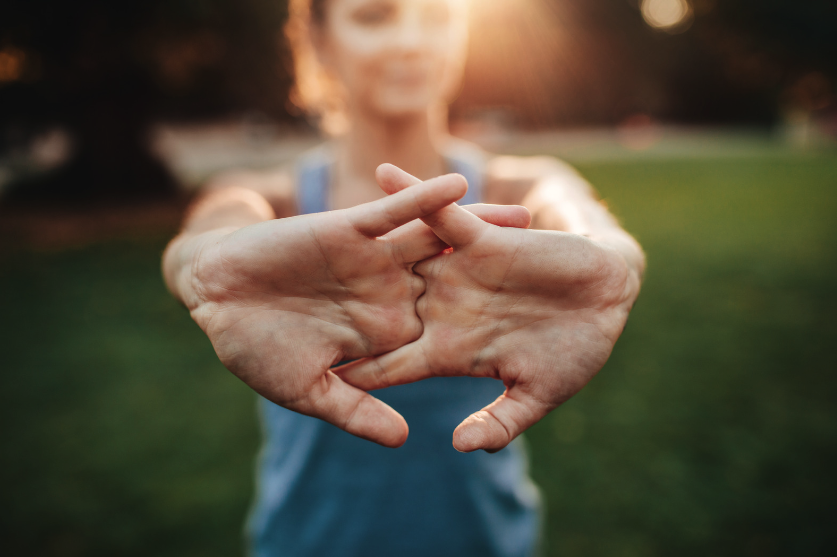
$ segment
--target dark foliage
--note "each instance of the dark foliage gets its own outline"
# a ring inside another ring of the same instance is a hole
[[[61,2],[54,0],[11,0],[5,3],[0,21],[0,48],[16,48],[24,54],[25,65],[19,80],[0,86],[0,118],[4,152],[18,148],[48,126],[61,125],[72,132],[77,154],[69,164],[37,189],[39,195],[85,201],[103,196],[164,194],[173,190],[173,180],[145,148],[149,123],[161,119],[191,119],[211,117],[245,109],[261,111],[273,118],[287,118],[284,103],[289,79],[282,62],[278,33],[285,13],[284,2],[261,0],[182,0],[172,1],[146,0]]]
[[[293,120],[286,101],[291,79],[280,29],[287,11],[286,0],[78,0],[6,0],[0,13],[0,50],[17,52],[23,62],[19,77],[0,81],[0,155],[25,147],[35,135],[49,127],[62,126],[74,137],[75,156],[68,164],[33,187],[18,188],[17,197],[88,202],[94,199],[172,193],[173,180],[147,150],[146,137],[150,122],[214,118],[254,110],[274,120]],[[528,4],[554,16],[552,28],[520,7],[527,3],[505,2],[473,32],[472,58],[454,115],[498,106],[512,113],[521,125],[535,126],[613,124],[637,114],[678,122],[770,124],[787,108],[820,109],[833,99],[831,84],[837,74],[837,42],[832,39],[837,22],[837,3],[830,0],[791,2],[784,0],[692,0],[695,21],[686,32],[674,35],[650,29],[641,19],[638,0],[531,0]]]

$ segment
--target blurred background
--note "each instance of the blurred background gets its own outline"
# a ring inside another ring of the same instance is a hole
[[[837,324],[837,2],[821,0],[473,0],[471,53],[462,90],[451,110],[451,129],[495,152],[556,155],[577,166],[646,249],[650,265],[643,293],[608,365],[583,392],[528,432],[533,474],[547,498],[547,555],[612,556],[717,555],[830,555],[835,551],[837,439]],[[241,526],[253,488],[254,458],[259,439],[253,394],[221,367],[201,332],[164,290],[158,260],[190,197],[210,175],[231,168],[270,168],[287,162],[320,139],[287,95],[293,78],[281,30],[288,6],[282,0],[25,0],[6,0],[0,8],[0,430],[2,434],[0,532],[4,554],[36,556],[126,555],[228,556],[242,554]]]

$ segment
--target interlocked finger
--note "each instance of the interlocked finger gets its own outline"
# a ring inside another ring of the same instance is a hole
[[[448,247],[433,233],[431,229],[420,220],[415,220],[396,229],[379,239],[390,242],[396,260],[405,265],[410,265],[436,255]]]
[[[415,219],[426,217],[462,198],[467,190],[467,183],[461,175],[451,174],[432,179],[408,188],[379,200],[364,204],[347,210],[350,221],[357,231],[369,237],[379,237]]]
[[[389,195],[396,193],[411,186],[421,183],[421,180],[392,164],[386,163],[379,166],[376,170],[376,178],[381,189]]]
[[[391,242],[397,259],[404,264],[412,264],[434,256],[449,246],[445,243],[425,224],[420,220],[416,220],[400,227],[381,238]],[[531,221],[531,216],[526,207],[482,204],[466,205],[462,208],[488,223],[503,227],[527,228]]]
[[[476,216],[485,222],[501,227],[520,228],[528,228],[531,223],[531,214],[525,206],[513,205],[473,204],[462,206],[462,208]]]
[[[464,246],[474,241],[482,229],[482,224],[479,219],[473,217],[459,207],[452,205],[424,217],[424,222],[433,228],[436,235],[448,245],[455,248]],[[391,195],[408,190],[421,183],[419,179],[391,164],[384,164],[377,167],[376,176],[379,184],[384,191]],[[494,211],[493,214],[502,215],[502,211]]]
[[[435,376],[432,365],[428,360],[424,343],[419,340],[378,357],[361,360],[336,369],[335,372],[346,382],[365,391],[373,390],[415,382]]]

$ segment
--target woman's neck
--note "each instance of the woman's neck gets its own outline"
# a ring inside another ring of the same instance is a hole
[[[373,200],[384,196],[375,180],[375,170],[382,163],[390,163],[421,179],[427,179],[443,174],[447,171],[444,159],[436,146],[445,136],[444,118],[429,113],[396,119],[375,118],[365,115],[355,115],[350,131],[339,139],[336,146],[336,165],[332,193],[333,208],[342,208]]]

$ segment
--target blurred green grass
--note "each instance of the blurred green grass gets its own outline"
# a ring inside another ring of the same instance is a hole
[[[581,394],[529,431],[533,473],[547,500],[547,554],[568,556],[761,555],[825,555],[835,546],[837,439],[837,381],[834,351],[837,338],[837,157],[788,153],[784,156],[692,160],[597,162],[578,166],[648,251],[649,269],[641,297],[607,367]],[[112,241],[73,251],[7,253],[0,261],[0,326],[4,368],[0,378],[0,420],[3,443],[0,530],[7,555],[229,556],[241,553],[241,525],[252,490],[253,460],[259,440],[253,395],[217,363],[209,343],[165,291],[157,268],[165,237],[137,241]]]

